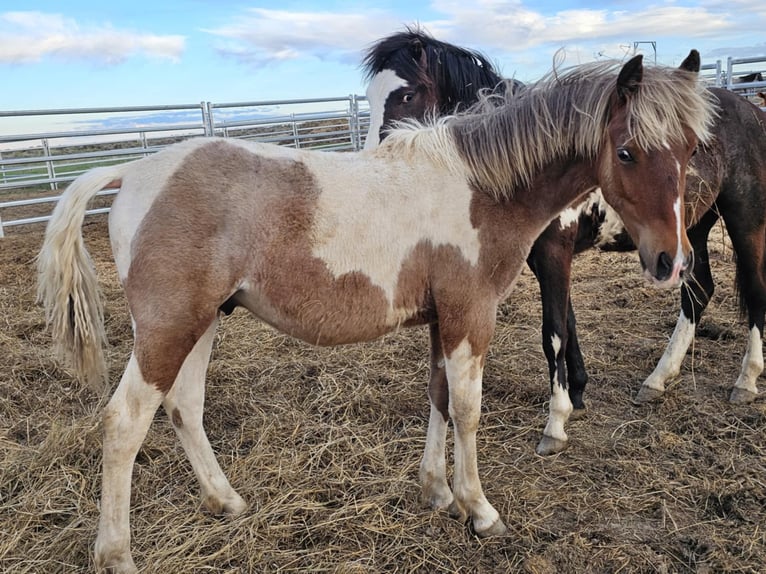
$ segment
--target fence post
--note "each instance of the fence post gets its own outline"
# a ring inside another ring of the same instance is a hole
[[[53,163],[51,159],[49,140],[46,138],[41,139],[44,156],[46,160],[46,164],[48,176],[52,181],[50,182],[49,186],[51,190],[58,190],[57,182],[55,182],[55,171]]]
[[[728,56],[727,61],[726,84],[726,88],[730,90],[732,89],[733,81],[733,58]]]
[[[297,129],[297,123],[295,119],[295,114],[291,112],[290,117],[291,117],[293,137],[296,150],[300,147],[299,135]]]
[[[352,138],[353,151],[359,151],[361,148],[361,136],[360,132],[359,109],[358,101],[355,93],[349,96],[350,102],[350,126]]]
[[[205,136],[210,136],[214,135],[214,126],[212,114],[212,105],[210,102],[206,102],[202,101],[201,104],[202,117],[204,132]]]

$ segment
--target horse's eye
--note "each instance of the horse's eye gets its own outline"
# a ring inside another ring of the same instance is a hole
[[[410,92],[404,94],[402,98],[402,102],[406,104],[411,102],[414,98],[414,94]]]
[[[693,157],[697,154],[698,150],[698,146],[695,146],[693,150],[692,151],[691,157]]]
[[[620,161],[624,163],[633,163],[634,159],[631,153],[625,148],[617,148],[617,156]]]

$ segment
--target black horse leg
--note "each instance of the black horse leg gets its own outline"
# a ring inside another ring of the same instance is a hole
[[[684,282],[681,292],[681,311],[674,331],[663,355],[654,370],[643,383],[633,402],[640,404],[659,398],[665,392],[665,384],[679,374],[683,360],[693,339],[696,327],[714,292],[714,284],[709,263],[708,238],[710,230],[718,219],[718,215],[714,208],[704,214],[699,222],[689,229],[687,233],[694,252],[694,262],[692,276]]]
[[[551,454],[564,450],[569,442],[564,427],[572,411],[572,402],[569,391],[565,360],[571,354],[568,346],[570,342],[567,320],[568,313],[571,309],[569,298],[571,264],[574,251],[574,225],[561,229],[560,222],[556,218],[537,240],[533,246],[527,261],[540,285],[543,312],[542,339],[543,350],[548,363],[551,388],[551,401],[548,421],[537,449],[538,454]],[[582,400],[583,378],[579,376],[577,394],[579,405],[583,405]],[[574,339],[576,346],[573,352],[579,355],[576,334]],[[583,372],[582,360],[580,356],[579,363]]]
[[[586,411],[586,406],[583,400],[583,394],[588,381],[588,375],[585,366],[577,335],[575,315],[570,296],[568,298],[567,332],[568,334],[567,344],[565,348],[569,393],[574,409],[570,418],[578,418],[584,415]]]

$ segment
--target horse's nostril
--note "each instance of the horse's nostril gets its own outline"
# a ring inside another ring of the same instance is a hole
[[[658,259],[657,269],[656,276],[658,280],[663,280],[671,276],[673,269],[673,259],[665,252],[661,252]]]

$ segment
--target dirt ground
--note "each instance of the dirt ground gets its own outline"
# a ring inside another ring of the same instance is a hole
[[[570,448],[546,459],[534,453],[547,413],[549,393],[539,331],[541,321],[538,287],[526,269],[512,298],[502,307],[485,374],[482,423],[478,439],[480,473],[488,497],[510,526],[508,537],[479,540],[468,526],[421,505],[417,473],[427,428],[428,336],[423,328],[398,332],[374,343],[320,350],[280,335],[240,310],[222,322],[209,372],[205,426],[226,474],[251,507],[237,518],[215,518],[201,506],[196,480],[164,413],[160,411],[139,454],[133,475],[132,548],[139,569],[150,573],[381,572],[675,573],[762,572],[766,570],[766,409],[763,399],[744,407],[726,402],[746,346],[746,326],[739,318],[733,284],[732,254],[721,228],[715,228],[711,242],[717,290],[679,377],[660,402],[637,408],[630,400],[661,355],[678,313],[678,292],[660,292],[643,284],[636,254],[586,253],[575,261],[573,294],[582,344],[591,379],[586,392],[588,415],[569,424]],[[16,573],[90,572],[98,513],[101,451],[100,397],[82,388],[54,361],[42,311],[36,304],[33,260],[41,242],[43,226],[12,230],[0,242],[0,571]],[[112,386],[118,378],[130,352],[131,334],[125,304],[113,270],[104,221],[100,216],[84,226],[104,290]]]

